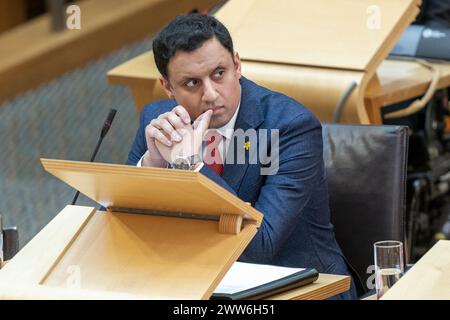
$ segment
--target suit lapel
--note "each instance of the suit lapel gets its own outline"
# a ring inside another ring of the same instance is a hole
[[[260,105],[260,99],[257,94],[258,86],[242,76],[240,83],[241,83],[241,102],[234,129],[241,129],[245,132],[249,129],[257,129],[264,119]],[[230,152],[230,148],[235,147],[235,158],[236,160],[236,153],[245,152],[245,164],[237,164],[235,160],[233,164],[229,164],[225,163],[222,174],[222,177],[237,193],[243,180],[243,178],[248,168],[249,162],[249,152],[245,151],[244,146],[236,145],[235,141],[230,141],[227,153]]]

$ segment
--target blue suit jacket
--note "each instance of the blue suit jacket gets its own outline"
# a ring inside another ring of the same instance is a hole
[[[294,267],[313,267],[322,273],[349,274],[343,255],[336,241],[329,214],[327,185],[324,172],[321,125],[314,115],[302,105],[285,95],[268,90],[242,77],[240,81],[242,92],[240,109],[236,120],[235,129],[279,129],[279,169],[277,175],[260,175],[261,163],[253,164],[224,164],[222,178],[205,165],[200,172],[253,206],[264,214],[264,219],[256,235],[240,257],[239,261]],[[147,105],[141,113],[140,125],[126,164],[135,165],[146,151],[145,128],[151,120],[172,109],[178,104],[173,100],[160,100]],[[347,297],[353,297],[352,291]]]

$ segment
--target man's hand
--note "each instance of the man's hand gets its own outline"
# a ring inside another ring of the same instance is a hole
[[[162,143],[158,140],[156,140],[156,145],[162,157],[169,163],[173,163],[176,158],[180,156],[190,156],[195,155],[200,153],[204,135],[209,126],[212,114],[212,110],[209,110],[202,114],[194,121],[193,125],[187,124],[179,130],[182,138],[181,141],[173,143],[170,147],[166,144]]]
[[[189,114],[180,104],[170,111],[160,115],[157,119],[153,119],[145,129],[145,134],[148,150],[143,159],[142,166],[161,167],[166,167],[167,161],[162,156],[155,143],[157,141],[170,148],[173,144],[182,140],[182,130],[187,126],[191,127],[191,120]]]
[[[168,162],[172,162],[178,156],[190,156],[198,153],[200,149],[204,133],[208,129],[212,113],[211,109],[201,115],[195,120],[193,125],[191,125],[191,119],[185,108],[178,104],[172,111],[162,114],[156,119],[152,120],[145,130],[148,151],[144,157],[142,162],[142,166],[165,167]]]

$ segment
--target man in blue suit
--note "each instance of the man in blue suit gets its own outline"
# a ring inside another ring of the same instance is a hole
[[[141,113],[140,124],[127,163],[133,165],[160,167],[172,167],[190,170],[197,170],[241,199],[249,203],[264,214],[264,219],[255,237],[240,257],[239,261],[293,267],[312,267],[323,273],[349,274],[343,255],[336,241],[330,217],[322,151],[321,123],[305,107],[287,96],[266,89],[241,76],[241,65],[239,55],[234,52],[231,38],[226,28],[214,17],[203,15],[179,16],[163,29],[154,40],[153,47],[156,64],[162,76],[161,83],[170,99],[154,102],[146,106]],[[242,132],[276,132],[266,139],[256,136],[258,140],[237,144],[232,129]],[[261,157],[252,162],[248,154],[255,154],[255,149],[266,148],[270,154],[271,164],[266,163],[267,158]],[[202,141],[195,143],[191,142],[204,136],[206,129],[214,129],[213,139],[202,145]],[[351,290],[339,297],[344,298],[356,298],[353,283]],[[244,164],[237,161],[240,153],[244,153]],[[213,149],[207,147],[214,144]]]

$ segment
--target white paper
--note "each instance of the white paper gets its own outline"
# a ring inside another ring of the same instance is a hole
[[[303,270],[303,268],[292,268],[267,265],[245,263],[239,262],[235,262],[219,284],[214,293],[230,294],[238,292],[258,286],[287,276]]]

